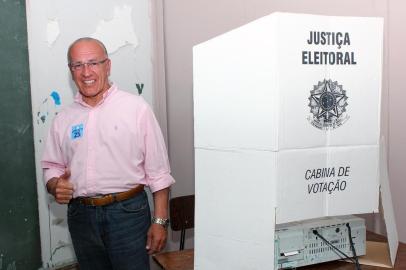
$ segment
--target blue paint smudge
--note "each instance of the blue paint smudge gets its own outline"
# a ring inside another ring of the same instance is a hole
[[[61,105],[60,96],[56,91],[54,91],[49,95],[53,98],[55,105]]]

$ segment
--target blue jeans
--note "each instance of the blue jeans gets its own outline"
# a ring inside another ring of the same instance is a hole
[[[135,196],[134,198],[104,206],[86,206],[74,199],[68,206],[68,224],[74,248],[79,264],[80,270],[149,270],[149,257],[146,248],[147,231],[149,229],[151,217],[146,193],[143,191]]]

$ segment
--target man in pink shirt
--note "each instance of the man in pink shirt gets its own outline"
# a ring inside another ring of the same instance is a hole
[[[111,63],[104,45],[98,40],[91,38],[81,38],[72,43],[68,51],[68,57],[70,72],[78,90],[74,103],[62,110],[55,118],[49,132],[41,162],[47,189],[55,198],[58,203],[68,204],[68,225],[75,251],[81,270],[90,269],[135,269],[140,270],[149,269],[149,254],[162,250],[166,244],[168,217],[168,195],[170,186],[174,183],[170,170],[166,149],[160,129],[152,111],[146,102],[140,97],[120,90],[108,80],[110,73]],[[144,186],[148,186],[153,194],[154,210],[152,222]]]

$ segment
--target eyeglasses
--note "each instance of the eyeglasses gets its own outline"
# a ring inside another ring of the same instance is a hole
[[[106,59],[105,59],[98,61],[91,61],[83,63],[69,63],[68,65],[72,71],[79,71],[83,70],[85,65],[92,70],[94,70],[98,68],[101,64],[105,63],[108,59],[107,57]]]

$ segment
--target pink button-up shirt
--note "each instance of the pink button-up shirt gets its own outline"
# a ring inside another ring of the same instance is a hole
[[[45,183],[54,177],[60,177],[67,167],[71,172],[70,180],[74,187],[74,197],[83,196],[91,196],[125,191],[140,183],[149,186],[152,192],[160,190],[173,184],[174,180],[170,174],[170,168],[165,145],[161,131],[152,111],[143,98],[117,89],[114,85],[104,94],[102,101],[97,106],[92,107],[83,102],[82,96],[78,93],[73,104],[61,111],[55,118],[49,132],[41,162]]]

